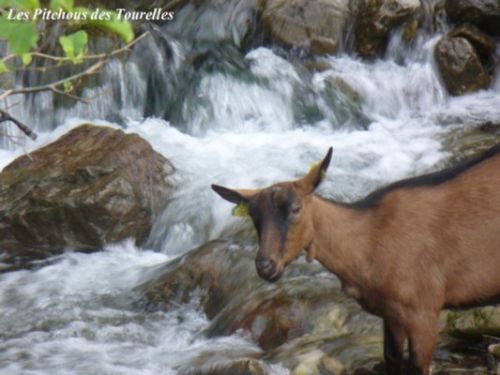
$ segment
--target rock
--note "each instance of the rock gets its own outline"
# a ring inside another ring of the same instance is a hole
[[[499,360],[500,360],[500,344],[490,344],[488,348],[488,352],[495,358]]]
[[[247,331],[254,340],[265,350],[273,349],[290,340],[301,336],[305,333],[320,329],[321,324],[328,325],[331,333],[343,334],[346,330],[343,325],[347,318],[346,313],[335,308],[335,298],[339,297],[339,291],[333,280],[321,281],[316,285],[315,281],[299,278],[299,280],[289,280],[276,284],[265,284],[246,295],[241,295],[230,303],[214,320],[207,330],[207,336],[214,336],[229,335],[240,329]],[[324,319],[329,319],[328,324],[323,324]]]
[[[278,362],[291,369],[291,375],[325,375],[348,374],[372,374],[380,372],[373,372],[372,369],[380,364],[383,359],[383,346],[382,335],[364,335],[349,334],[339,337],[318,337],[314,339],[307,337],[303,339],[293,341],[289,344],[283,346],[272,352],[271,359]]]
[[[267,38],[288,48],[297,47],[307,50],[314,54],[332,54],[336,52],[341,44],[348,14],[347,0],[267,0],[262,16],[262,20],[264,32]]]
[[[252,291],[270,285],[258,277],[255,267],[254,260],[257,251],[256,244],[249,244],[226,241],[211,241],[185,254],[162,267],[151,276],[149,281],[139,287],[145,297],[145,302],[152,307],[167,309],[172,305],[189,302],[195,294],[208,318],[212,319],[234,301],[247,298]],[[288,267],[286,275],[290,276],[296,273],[305,273],[312,275],[322,271],[321,267],[316,264],[312,265],[298,262]]]
[[[42,258],[59,252],[66,248],[78,251],[89,251],[99,249],[105,244],[133,237],[139,245],[147,238],[154,218],[170,193],[171,188],[166,179],[173,170],[173,166],[141,137],[108,127],[83,125],[70,131],[52,143],[17,159],[7,166],[0,175],[0,249],[6,251],[10,260],[20,263],[35,258]]]
[[[231,301],[215,318],[206,331],[207,336],[228,335],[242,329],[247,332],[264,350],[271,350],[287,342],[305,336],[320,336],[337,337],[350,333],[357,332],[376,331],[379,327],[379,320],[363,312],[357,303],[343,294],[336,279],[332,277],[320,277],[300,276],[294,278],[290,277],[275,284],[265,284],[252,288],[251,293],[241,294]]]
[[[492,147],[500,142],[500,123],[485,122],[476,128],[462,127],[452,132],[447,133],[443,141],[444,149],[450,152],[451,156],[447,163],[449,165],[454,165],[480,155]]]
[[[488,347],[488,366],[490,373],[495,374],[500,374],[500,343],[496,343],[494,344],[490,344]]]
[[[387,46],[390,34],[393,29],[401,25],[417,13],[421,6],[420,0],[359,0],[354,2],[353,10],[357,12],[354,24],[355,46],[357,52],[364,58],[372,58],[383,55]],[[409,30],[406,37],[410,37],[411,33]]]
[[[500,306],[486,306],[488,307],[477,308],[461,311],[453,311],[448,313],[446,325],[446,332],[452,336],[460,338],[481,338],[486,335],[489,336],[496,336],[500,337]]]
[[[267,375],[268,373],[261,364],[257,360],[253,359],[243,359],[223,364],[209,365],[210,366],[205,365],[200,368],[193,370],[185,370],[178,373],[181,375]]]
[[[489,86],[491,79],[482,63],[471,42],[463,37],[455,37],[445,36],[436,44],[435,51],[435,56],[440,73],[444,83],[449,92],[453,95],[460,95],[487,88]]]
[[[148,304],[162,308],[169,308],[171,304],[186,303],[191,300],[193,293],[199,292],[199,302],[210,320],[227,304],[239,294],[245,295],[257,285],[264,283],[257,275],[254,263],[255,247],[229,243],[224,241],[213,241],[192,250],[166,265],[148,282],[141,287],[146,298]]]
[[[470,24],[464,24],[448,32],[450,33],[447,35],[452,38],[457,37],[462,37],[466,39],[471,43],[475,50],[478,55],[484,64],[488,63],[495,51],[495,42],[491,37],[484,33],[474,26]]]
[[[321,96],[327,108],[326,112],[328,113],[331,121],[336,127],[345,126],[366,129],[371,122],[369,118],[364,114],[363,109],[364,99],[359,92],[358,92],[343,79],[339,77],[332,76],[325,79],[324,86],[321,92]]]
[[[260,279],[255,270],[254,260],[256,251],[255,245],[248,245],[223,241],[213,241],[193,250],[162,267],[149,281],[140,287],[147,303],[154,308],[168,308],[197,299],[209,319],[213,320],[204,333],[210,337],[228,335],[243,329],[265,350],[273,349],[293,339],[307,335],[336,337],[351,332],[362,333],[379,331],[380,323],[378,319],[363,312],[357,303],[342,294],[338,280],[329,274],[326,278],[320,264],[310,264],[297,261],[290,264],[283,279],[276,283],[268,283]]]
[[[448,17],[452,22],[457,24],[470,23],[489,33],[496,35],[500,35],[500,2],[497,0],[445,0],[445,9]]]

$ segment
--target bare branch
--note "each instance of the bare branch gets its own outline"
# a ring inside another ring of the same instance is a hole
[[[0,101],[5,99],[7,97],[12,93],[12,90],[8,90],[6,91],[1,94],[0,95]]]
[[[55,87],[51,87],[51,89],[50,90],[55,93],[60,95],[65,96],[76,101],[82,102],[83,103],[88,104],[90,103],[90,99],[81,97],[70,93],[65,91],[60,90]]]
[[[33,140],[37,140],[37,134],[33,131],[30,128],[11,116],[6,111],[0,110],[0,123],[2,122],[9,121],[13,122],[21,131]]]

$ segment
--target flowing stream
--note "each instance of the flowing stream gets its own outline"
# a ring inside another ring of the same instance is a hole
[[[433,59],[433,48],[444,29],[432,35],[422,32],[410,49],[394,35],[385,58],[367,63],[344,53],[326,58],[327,70],[312,73],[285,59],[280,51],[261,46],[242,53],[230,46],[208,47],[213,56],[196,72],[187,67],[189,48],[195,48],[186,41],[200,36],[187,26],[181,30],[178,25],[196,21],[206,28],[220,21],[217,17],[231,17],[231,27],[197,31],[204,35],[229,35],[236,44],[241,37],[236,31],[250,11],[236,1],[227,14],[188,9],[178,15],[178,24],[152,30],[152,37],[139,46],[126,62],[114,61],[106,68],[103,81],[86,89],[85,96],[101,95],[89,105],[62,103],[55,111],[49,110],[57,100],[49,93],[38,94],[34,99],[9,98],[10,103],[25,100],[10,111],[42,134],[36,142],[4,143],[0,153],[0,168],[21,154],[48,143],[83,121],[119,127],[140,134],[175,165],[177,170],[173,177],[175,192],[165,211],[160,215],[144,248],[138,249],[129,241],[107,247],[104,251],[91,254],[64,253],[38,268],[0,274],[0,374],[173,374],[205,353],[220,357],[260,352],[258,345],[241,333],[227,337],[206,339],[200,333],[209,323],[195,300],[168,312],[148,312],[135,305],[134,287],[143,282],[151,269],[211,239],[230,237],[246,224],[230,215],[230,205],[217,197],[209,188],[212,183],[235,187],[256,187],[300,176],[333,145],[334,155],[326,180],[318,190],[321,195],[347,201],[358,198],[384,183],[436,169],[444,165],[451,154],[443,144],[448,134],[500,118],[500,80],[497,76],[491,89],[457,98],[449,97],[440,81]],[[274,374],[289,374],[280,364],[270,364],[269,371]]]

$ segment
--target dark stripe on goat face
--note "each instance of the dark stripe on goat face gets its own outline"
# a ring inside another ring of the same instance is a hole
[[[279,250],[280,256],[284,249],[287,239],[290,222],[289,217],[292,205],[296,199],[296,195],[292,189],[279,186],[274,186],[262,191],[258,196],[251,200],[249,206],[250,214],[260,240],[262,239],[263,231],[265,230],[273,232],[275,231],[279,233],[280,244],[279,249],[263,249],[266,250]]]

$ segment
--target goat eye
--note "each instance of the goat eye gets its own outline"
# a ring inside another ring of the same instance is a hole
[[[296,204],[298,205],[292,205],[291,209],[291,213],[296,215],[297,214],[299,213],[301,209],[300,205]]]

